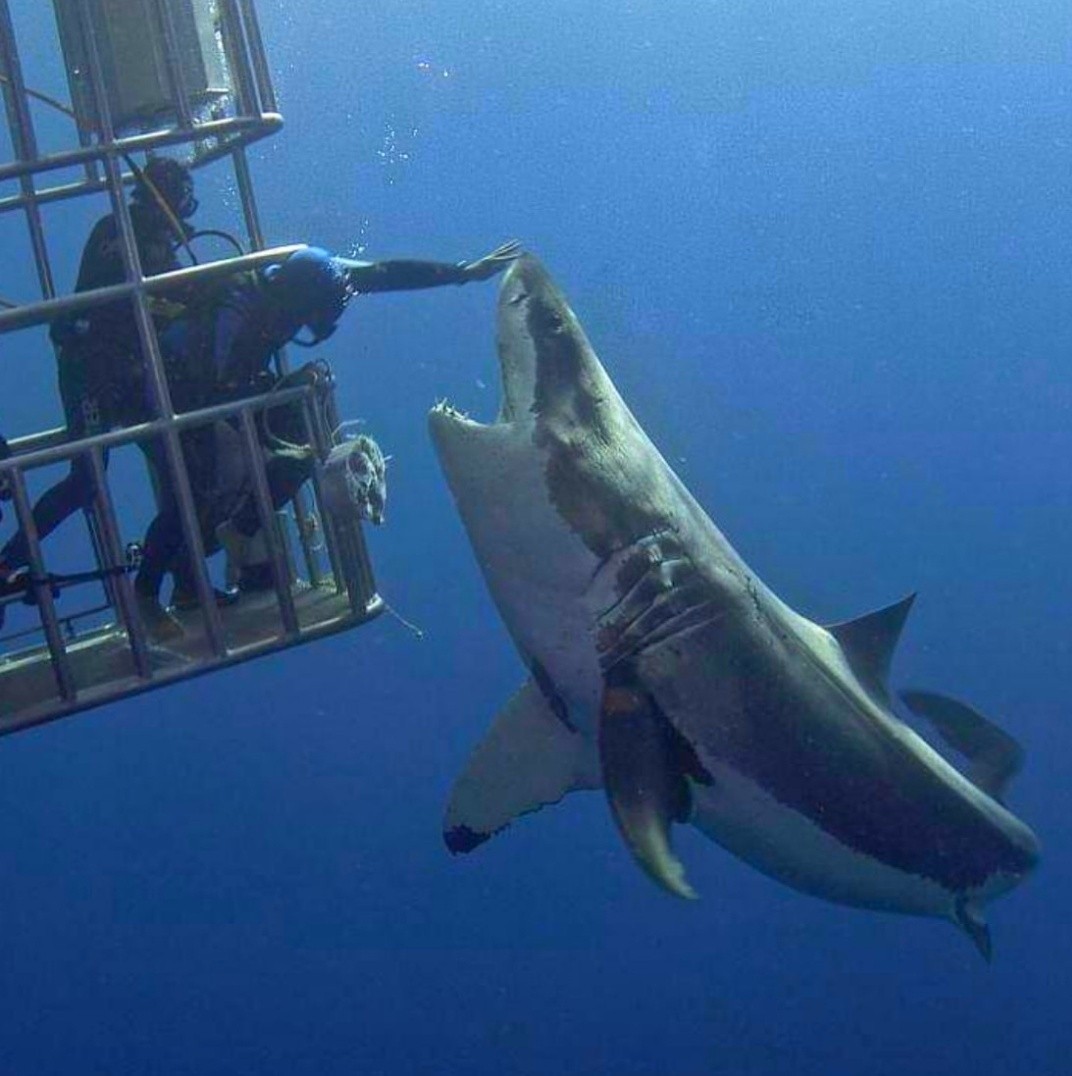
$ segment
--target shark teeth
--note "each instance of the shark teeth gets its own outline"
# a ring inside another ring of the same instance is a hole
[[[472,417],[469,412],[456,407],[445,398],[436,402],[432,409],[433,413],[445,416],[449,419],[474,425],[484,425]]]
[[[432,410],[436,413],[444,414],[450,417],[468,420],[469,414],[453,406],[448,399],[444,398],[435,402]]]

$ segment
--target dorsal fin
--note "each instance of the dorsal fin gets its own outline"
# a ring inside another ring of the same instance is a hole
[[[828,629],[837,640],[858,679],[867,687],[885,698],[888,692],[887,681],[891,659],[906,619],[916,596],[913,592],[896,603],[857,618],[832,625]]]
[[[1023,750],[1015,739],[992,722],[964,703],[940,694],[915,690],[906,690],[900,696],[912,712],[930,721],[946,743],[970,762],[966,776],[978,787],[995,799],[1002,803],[1006,785],[1022,766]]]

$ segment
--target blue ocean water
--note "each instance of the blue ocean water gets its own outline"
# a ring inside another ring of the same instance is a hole
[[[0,1074],[53,1074],[682,1074],[892,1076],[908,1071],[979,1076],[1066,1071],[1068,1051],[1069,732],[1067,702],[1072,381],[1070,26],[1062,5],[1044,2],[607,3],[381,2],[258,3],[287,128],[252,154],[269,241],[307,241],[366,257],[473,258],[514,235],[539,254],[566,289],[611,374],[652,436],[750,564],[787,600],[818,621],[838,620],[920,590],[894,669],[895,683],[933,686],[973,701],[1023,741],[1028,761],[1010,799],[1046,844],[1040,873],[990,911],[997,953],[990,968],[948,924],[840,909],[783,889],[688,830],[676,839],[702,901],[688,907],[661,894],[631,864],[599,795],[579,795],[515,826],[469,858],[450,859],[438,835],[445,796],[466,755],[525,674],[489,601],[425,434],[424,412],[442,396],[484,418],[497,408],[493,285],[359,299],[326,350],[341,378],[341,404],[393,453],[388,525],[369,535],[382,593],[426,634],[419,641],[389,616],[358,632],[5,740],[0,746]],[[0,395],[0,430],[16,435],[60,420],[45,336],[21,335],[2,349],[21,393]],[[96,207],[60,208],[47,218],[68,284]],[[12,4],[23,50],[48,70],[49,29],[28,0]],[[237,204],[221,173],[201,177],[202,221],[234,222]],[[12,236],[0,295],[32,291]],[[80,555],[75,521],[54,539],[59,557]],[[136,472],[116,471],[140,505]]]

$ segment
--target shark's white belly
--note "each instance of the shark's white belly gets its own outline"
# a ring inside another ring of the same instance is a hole
[[[587,725],[599,708],[601,680],[592,631],[591,611],[583,600],[599,561],[561,517],[549,499],[545,477],[546,454],[533,446],[530,438],[490,426],[480,437],[497,439],[493,453],[480,444],[481,458],[463,469],[468,476],[479,475],[478,483],[451,483],[461,514],[494,602],[524,660],[539,663],[570,709],[571,717]],[[453,472],[447,460],[448,479]]]
[[[804,815],[783,804],[745,776],[727,766],[712,766],[712,785],[693,785],[693,811],[689,821],[706,835],[763,872],[799,890],[845,904],[917,915],[946,916],[952,913],[954,894],[929,878],[899,870],[843,844]]]

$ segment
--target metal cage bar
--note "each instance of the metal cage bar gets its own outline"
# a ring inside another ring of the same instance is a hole
[[[3,59],[4,95],[13,149],[17,157],[24,162],[34,161],[38,155],[36,139],[7,0],[0,2],[0,50]],[[47,299],[56,294],[40,211],[32,176],[27,172],[18,177],[21,193],[20,204],[24,211],[34,256],[42,296]]]
[[[255,80],[248,64],[241,59],[248,55],[241,20],[232,0],[219,0],[220,23],[223,49],[234,78],[237,110],[238,114],[251,115],[258,114],[260,110]]]
[[[256,504],[261,527],[270,539],[268,543],[274,580],[274,587],[282,618],[285,633],[292,638],[299,634],[298,620],[290,584],[290,574],[281,542],[276,540],[276,521],[258,434],[252,413],[247,409],[241,414],[241,426],[246,456],[251,470]]]
[[[146,278],[138,282],[130,282],[67,295],[50,301],[24,305],[0,313],[0,334],[41,324],[109,302],[133,297],[139,290],[148,295],[166,292],[261,266],[284,258],[294,251],[302,248],[301,244],[273,248],[251,254],[192,266]]]
[[[60,628],[50,585],[45,581],[44,562],[24,477],[20,469],[16,468],[11,471],[11,487],[17,517],[26,537],[29,557],[29,569],[32,574],[32,587],[39,610],[51,660],[51,666],[57,687],[64,702],[73,702],[77,695],[77,689]]]
[[[194,137],[187,131],[171,128],[117,138],[111,143],[98,142],[92,145],[46,155],[31,161],[17,161],[0,166],[0,181],[12,179],[31,173],[38,173],[67,168],[103,158],[109,150],[124,154],[147,152],[167,146],[182,144],[189,144],[193,141],[216,140],[224,143],[210,154],[199,155],[196,163],[200,165],[229,153],[233,144],[245,145],[276,132],[282,125],[282,116],[273,113],[257,117],[240,116],[205,121],[196,125]],[[37,196],[42,199],[48,191],[39,191]]]
[[[262,109],[269,113],[277,111],[277,105],[258,19],[251,0],[238,0],[238,6],[249,49],[251,64]]]
[[[117,567],[124,564],[126,559],[119,536],[120,532],[107,479],[102,450],[99,446],[92,446],[88,452],[95,489],[95,512],[101,536],[101,546],[109,564]],[[146,680],[152,676],[146,635],[140,617],[136,614],[133,591],[129,578],[124,572],[113,580],[115,599],[122,622],[127,632],[135,670],[138,676]]]

